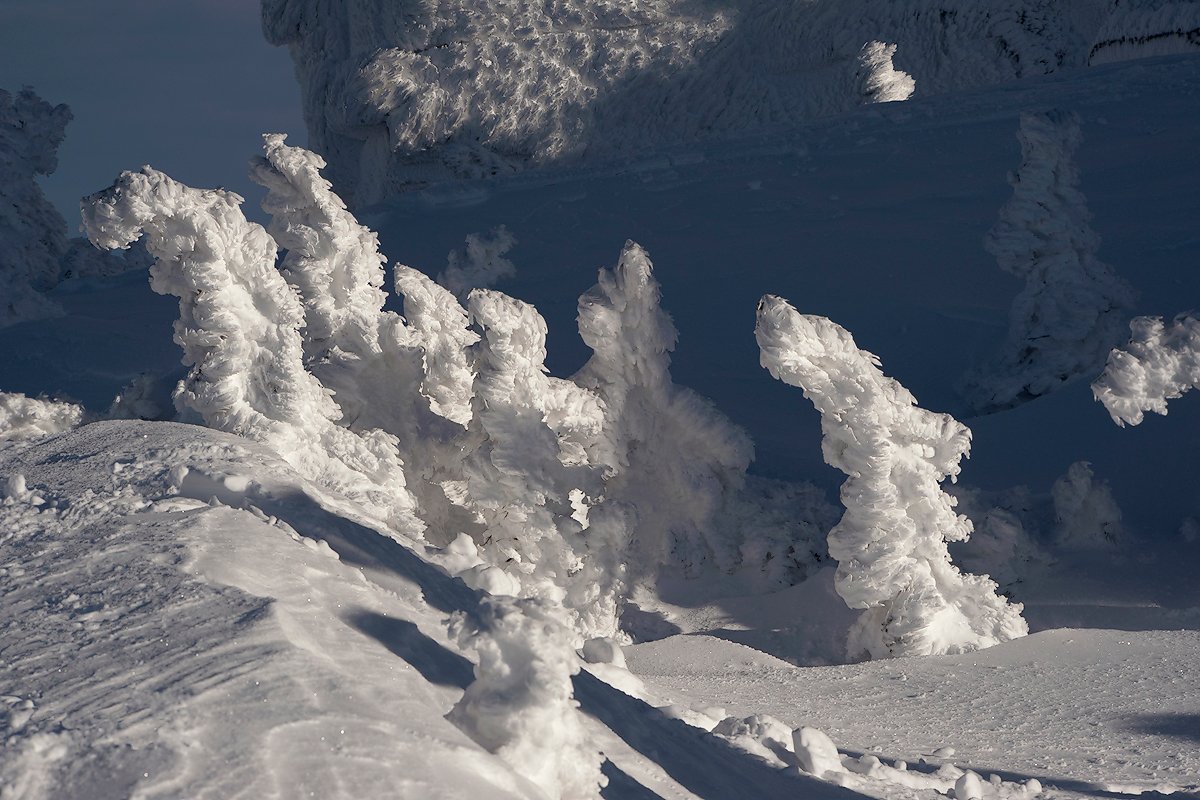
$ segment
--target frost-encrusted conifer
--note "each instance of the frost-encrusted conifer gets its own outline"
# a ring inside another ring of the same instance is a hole
[[[660,288],[647,253],[634,242],[627,242],[615,267],[600,269],[598,284],[580,298],[578,319],[581,337],[595,354],[572,380],[597,393],[604,403],[604,425],[595,458],[611,471],[605,483],[605,496],[617,499],[634,509],[636,520],[632,545],[635,562],[649,571],[669,561],[691,569],[708,560],[728,569],[738,562],[738,542],[715,528],[714,517],[727,495],[739,489],[754,450],[748,436],[701,396],[672,382],[668,367],[678,334],[670,317],[660,306]]]
[[[15,95],[0,89],[0,280],[4,287],[0,298],[0,327],[22,320],[62,314],[56,304],[41,293],[58,284],[61,272],[61,260],[68,250],[65,221],[44,195],[36,180],[37,176],[53,174],[57,166],[57,150],[65,136],[65,129],[72,116],[66,105],[51,106],[26,87]]]
[[[1169,327],[1158,317],[1137,317],[1130,322],[1131,338],[1124,347],[1112,350],[1103,373],[1092,385],[1095,398],[1103,404],[1117,425],[1137,425],[1142,422],[1146,411],[1167,415],[1169,400],[1178,398],[1200,384],[1200,320],[1193,312],[1177,316]]]
[[[465,464],[469,501],[486,522],[477,542],[487,559],[519,577],[523,594],[563,603],[584,617],[578,626],[589,636],[612,635],[615,617],[587,620],[595,615],[597,579],[608,584],[600,593],[608,597],[615,589],[612,576],[598,575],[587,569],[588,539],[597,532],[608,546],[621,520],[608,517],[603,532],[588,530],[575,517],[572,495],[595,499],[600,493],[600,471],[589,463],[588,455],[601,431],[604,410],[595,394],[568,381],[548,376],[544,367],[546,322],[531,305],[492,290],[474,290],[469,297],[469,316],[482,329],[482,339],[477,347],[471,434],[477,446]],[[601,604],[616,608],[611,598]]]
[[[756,331],[763,366],[777,379],[800,388],[821,414],[825,461],[850,476],[840,490],[845,513],[828,538],[830,555],[839,562],[835,588],[851,608],[865,609],[849,636],[848,655],[878,657],[964,652],[996,644],[1028,633],[1019,604],[1010,604],[996,594],[996,584],[987,577],[961,573],[951,562],[946,542],[964,540],[971,532],[970,520],[955,513],[955,500],[938,486],[943,479],[958,477],[960,459],[969,452],[970,430],[949,416],[917,408],[914,397],[898,382],[883,375],[877,357],[858,349],[849,332],[824,317],[801,315],[783,299],[768,295],[760,301]]]
[[[475,679],[447,717],[481,746],[494,753],[553,800],[597,800],[607,781],[600,770],[604,756],[590,743],[573,692],[571,677],[580,670],[572,636],[554,607],[532,599],[485,598],[481,604],[477,624],[470,624],[460,618],[455,621],[460,645],[476,652]]]
[[[911,75],[894,67],[892,59],[897,49],[896,45],[875,41],[871,41],[864,45],[858,57],[859,68],[858,72],[859,90],[867,103],[895,102],[907,100],[914,94],[916,84]]]
[[[1120,542],[1123,533],[1122,515],[1106,481],[1096,479],[1089,462],[1079,461],[1070,465],[1066,474],[1054,482],[1051,493],[1054,507],[1058,544],[1072,548],[1112,547]]]
[[[175,325],[175,341],[182,347],[189,374],[176,390],[175,403],[180,412],[194,412],[211,427],[269,444],[305,476],[363,506],[363,512],[387,520],[396,530],[418,536],[422,527],[413,513],[414,502],[407,488],[394,436],[378,430],[355,433],[334,423],[342,414],[322,384],[304,369],[300,328],[305,318],[300,300],[275,267],[276,243],[261,226],[248,222],[240,210],[241,197],[229,191],[192,189],[147,166],[139,172],[124,172],[114,185],[84,201],[84,226],[93,243],[106,249],[123,248],[142,236],[155,262],[150,274],[152,287],[157,293],[176,295],[180,301],[180,318]]]
[[[1003,270],[1025,280],[1025,286],[1013,301],[1006,344],[993,362],[971,371],[964,380],[964,395],[982,413],[1008,408],[1056,390],[1077,378],[1098,373],[1109,350],[1121,340],[1134,293],[1130,286],[1096,256],[1101,239],[1092,229],[1084,195],[1080,191],[1074,155],[1082,136],[1076,114],[1054,110],[1040,113],[1022,113],[1018,136],[1022,149],[1022,165],[1009,179],[1014,191],[984,243]]]

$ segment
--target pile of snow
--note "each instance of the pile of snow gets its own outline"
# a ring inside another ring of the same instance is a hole
[[[378,201],[397,190],[448,178],[481,178],[563,159],[625,157],[637,149],[803,121],[848,110],[863,103],[905,99],[914,91],[937,93],[993,84],[1112,58],[1156,54],[1163,34],[1182,47],[1195,47],[1196,4],[1151,2],[1111,4],[1104,0],[1062,2],[989,0],[966,5],[927,0],[792,3],[788,0],[708,5],[682,0],[652,0],[632,6],[612,0],[570,0],[549,5],[522,0],[399,5],[381,0],[350,5],[303,0],[262,0],[264,32],[271,43],[288,46],[296,66],[312,145],[330,160],[334,184],[358,205]],[[892,53],[902,60],[900,71],[891,66]]]
[[[756,332],[763,366],[776,378],[802,389],[821,414],[824,459],[849,476],[840,493],[847,512],[829,535],[829,553],[838,563],[837,590],[850,607],[866,609],[849,635],[848,655],[878,657],[964,652],[1014,639],[1028,633],[1019,605],[1011,605],[996,593],[996,584],[985,576],[963,574],[951,563],[946,543],[968,538],[972,523],[954,511],[956,500],[938,487],[943,478],[957,479],[960,459],[970,451],[970,431],[948,415],[917,408],[915,398],[895,380],[884,376],[876,356],[858,349],[849,332],[824,317],[802,315],[781,298],[766,295],[759,304]]]
[[[1022,150],[1022,165],[1009,179],[1014,191],[984,243],[1002,269],[1026,281],[1012,305],[1007,341],[993,363],[982,365],[966,376],[964,393],[977,411],[987,413],[1021,404],[1055,390],[1080,377],[1095,375],[1109,351],[1121,338],[1135,291],[1095,255],[1101,241],[1090,225],[1091,216],[1081,191],[1074,156],[1081,140],[1079,116],[1059,110],[1022,114],[1018,136]]]
[[[31,398],[18,393],[0,392],[0,442],[31,441],[66,432],[78,426],[83,421],[84,411],[81,406],[71,403]]]
[[[1138,317],[1130,322],[1132,337],[1126,345],[1111,352],[1103,374],[1091,385],[1095,398],[1103,404],[1117,425],[1140,425],[1147,410],[1166,416],[1168,400],[1175,399],[1200,384],[1200,321],[1193,313],[1179,315],[1168,328],[1160,317]]]

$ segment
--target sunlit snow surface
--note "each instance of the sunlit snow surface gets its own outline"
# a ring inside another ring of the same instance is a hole
[[[629,620],[644,643],[627,649],[637,700],[582,672],[574,681],[592,735],[607,757],[608,798],[927,796],[950,791],[963,767],[981,772],[985,798],[1030,796],[1022,781],[1035,777],[1050,797],[1125,797],[1148,791],[1196,793],[1200,778],[1200,703],[1193,667],[1199,650],[1198,546],[1179,534],[1196,529],[1200,408],[1191,394],[1136,428],[1118,430],[1083,381],[1011,411],[969,419],[953,390],[960,376],[1001,342],[1017,282],[1000,271],[981,243],[1011,191],[1004,176],[1018,165],[1017,122],[1019,111],[1060,106],[1081,116],[1080,174],[1104,259],[1142,294],[1136,313],[1170,315],[1197,304],[1200,194],[1200,58],[1176,57],[1109,66],[965,95],[894,103],[811,125],[596,170],[431,188],[359,217],[380,232],[387,256],[436,275],[468,235],[504,224],[518,242],[506,255],[518,272],[498,288],[536,304],[549,323],[550,366],[557,376],[571,375],[587,357],[573,325],[577,298],[630,237],[647,246],[680,334],[672,378],[712,399],[755,440],[758,473],[835,487],[841,478],[821,462],[817,413],[760,368],[752,331],[756,299],[770,291],[842,324],[930,409],[958,414],[974,431],[972,459],[963,463],[960,485],[998,491],[1023,483],[1045,501],[1055,480],[1082,459],[1111,486],[1128,535],[1120,549],[1034,564],[1013,589],[1036,635],[976,654],[845,666],[792,666],[836,661],[852,616],[833,593],[827,572],[777,595],[749,597],[736,579],[667,583]],[[445,633],[449,614],[474,608],[478,596],[313,488],[262,447],[212,431],[170,423],[98,423],[28,448],[0,450],[0,479],[23,474],[26,488],[0,509],[1,791],[20,798],[215,797],[536,797],[535,789],[444,719],[471,679],[471,665]],[[169,339],[176,304],[151,293],[142,274],[57,288],[66,317],[0,329],[0,390],[62,391],[99,411],[141,371],[177,378],[179,352]],[[698,728],[755,713],[821,729],[852,762],[838,788]],[[883,769],[902,757],[917,774],[922,756],[941,775],[903,780]]]

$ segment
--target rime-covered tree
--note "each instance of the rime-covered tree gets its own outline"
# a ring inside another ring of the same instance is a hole
[[[1014,191],[984,243],[1001,268],[1026,282],[1012,304],[1007,341],[995,359],[966,374],[962,391],[976,410],[986,413],[1011,407],[1056,390],[1077,378],[1098,373],[1109,350],[1120,341],[1134,296],[1132,288],[1096,256],[1101,239],[1093,230],[1074,159],[1081,137],[1079,121],[1076,114],[1056,110],[1022,114],[1018,136],[1022,151],[1021,167],[1009,179]]]
[[[857,59],[859,67],[857,75],[860,93],[867,103],[895,102],[907,100],[914,94],[916,84],[911,75],[894,67],[893,58],[898,46],[877,41],[871,41],[864,45]]]
[[[996,594],[996,584],[987,577],[962,573],[950,560],[946,542],[964,540],[971,532],[971,521],[955,512],[955,499],[940,489],[941,480],[958,477],[960,459],[970,451],[970,431],[951,417],[921,409],[905,387],[882,373],[877,357],[858,348],[849,332],[824,317],[802,315],[783,299],[768,295],[760,301],[756,331],[763,366],[780,381],[800,388],[821,414],[824,459],[849,477],[840,490],[845,513],[828,538],[830,555],[837,560],[836,589],[851,608],[865,609],[848,639],[848,655],[878,657],[964,652],[993,645],[1028,633],[1019,604],[1010,604]]]
[[[578,300],[580,336],[595,353],[572,380],[597,393],[604,403],[604,423],[594,459],[609,468],[603,493],[628,505],[635,515],[631,560],[647,571],[671,561],[690,570],[709,560],[726,569],[738,563],[737,538],[716,529],[714,518],[726,495],[739,489],[753,452],[749,437],[701,396],[672,382],[668,367],[678,334],[670,317],[660,306],[660,289],[647,254],[637,243],[627,242],[615,267],[600,269],[597,285]]]
[[[1142,422],[1146,411],[1167,415],[1169,400],[1176,399],[1200,384],[1200,319],[1192,313],[1178,315],[1169,327],[1158,317],[1137,317],[1130,322],[1131,338],[1123,347],[1112,350],[1103,373],[1092,385],[1095,398],[1103,404],[1117,425],[1137,425]]]
[[[306,477],[360,505],[363,512],[387,521],[395,530],[418,537],[422,531],[405,479],[395,437],[380,430],[354,432],[335,424],[341,413],[327,389],[305,369],[300,329],[305,319],[301,300],[275,267],[276,243],[262,227],[247,221],[240,208],[242,198],[230,191],[193,189],[148,166],[139,172],[123,172],[114,185],[86,199],[83,207],[85,228],[94,245],[108,249],[127,247],[141,236],[155,261],[150,273],[153,290],[180,298],[180,316],[175,325],[175,340],[184,350],[183,362],[192,368],[174,395],[179,412],[196,414],[210,427],[251,438],[272,447]]]

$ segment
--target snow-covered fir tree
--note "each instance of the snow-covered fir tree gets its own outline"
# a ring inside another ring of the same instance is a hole
[[[1103,404],[1117,425],[1140,425],[1147,411],[1167,415],[1169,400],[1176,399],[1200,384],[1200,319],[1193,312],[1178,315],[1168,327],[1160,317],[1137,317],[1130,322],[1131,338],[1123,347],[1112,350],[1103,372],[1092,385],[1094,397]]]
[[[1079,185],[1075,156],[1081,137],[1078,115],[1053,109],[1046,112],[1022,114],[1018,136],[1022,151],[1022,166],[1008,178],[1014,191],[984,243],[1004,271],[1024,280],[1026,284],[1012,303],[1007,341],[994,360],[971,371],[964,379],[963,392],[975,409],[984,414],[1026,402],[1100,370],[1110,349],[1122,338],[1134,290],[1096,255],[1101,240],[1090,225],[1091,217]]]

